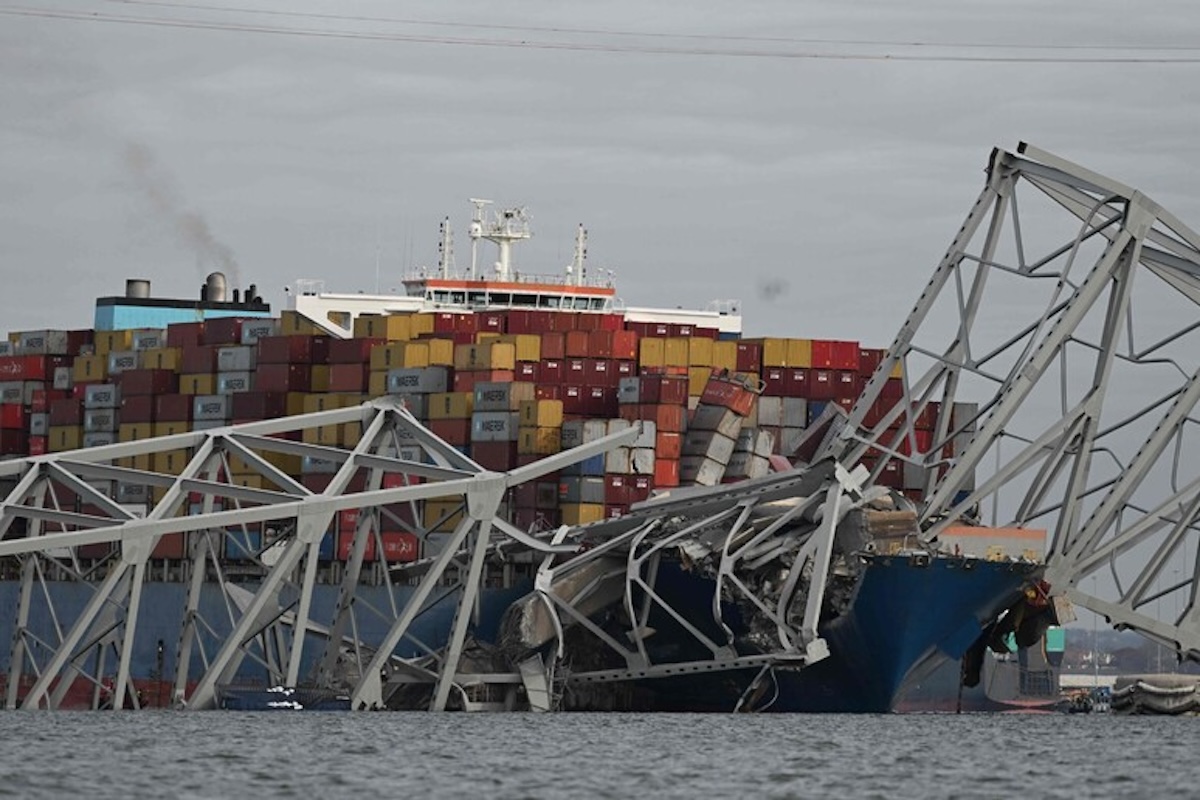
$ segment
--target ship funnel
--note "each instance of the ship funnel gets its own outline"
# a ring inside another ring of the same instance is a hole
[[[206,290],[205,295],[207,300],[213,302],[227,302],[227,287],[226,278],[224,274],[220,272],[213,272],[207,276],[205,287]]]
[[[126,280],[126,285],[125,294],[126,298],[145,299],[151,297],[150,281],[147,279],[136,279],[132,278]]]

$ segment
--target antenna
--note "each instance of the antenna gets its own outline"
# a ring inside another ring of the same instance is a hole
[[[469,233],[472,243],[471,263],[469,279],[475,280],[477,271],[477,252],[478,240],[483,237],[484,211],[485,207],[492,204],[491,200],[475,198],[470,198],[470,202],[475,206]]]

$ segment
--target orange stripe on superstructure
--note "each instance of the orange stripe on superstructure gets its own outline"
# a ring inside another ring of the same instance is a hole
[[[944,530],[940,536],[973,537],[984,537],[1002,539],[1015,539],[1045,541],[1047,534],[1046,529],[1030,529],[976,526],[951,526]]]

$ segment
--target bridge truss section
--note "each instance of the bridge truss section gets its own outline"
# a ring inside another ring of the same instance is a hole
[[[637,438],[635,427],[506,473],[487,471],[423,427],[397,400],[385,398],[354,407],[17,460],[0,464],[0,476],[16,483],[0,505],[0,556],[16,560],[20,586],[4,702],[6,708],[59,708],[74,685],[92,686],[91,706],[137,707],[140,701],[132,680],[134,656],[158,633],[139,629],[139,614],[154,548],[166,536],[187,534],[186,587],[178,611],[173,698],[177,705],[200,709],[215,707],[221,687],[235,681],[242,662],[256,663],[268,677],[267,685],[296,686],[303,681],[348,694],[355,708],[380,707],[388,674],[413,672],[427,685],[429,708],[443,710],[471,679],[457,670],[489,576],[484,563],[510,550],[548,554],[575,549],[514,528],[498,513],[508,489]],[[437,538],[436,554],[396,578],[392,570],[381,570],[386,591],[365,598],[361,577],[370,548],[382,554],[384,522],[412,533],[427,545]],[[337,572],[337,602],[323,612],[314,606],[321,541],[340,513],[358,511],[348,556]],[[361,437],[352,449],[305,443],[304,431],[349,424],[361,425]],[[115,487],[144,487],[155,500],[143,516],[113,500]],[[245,584],[221,556],[242,547],[255,579]],[[327,475],[322,489],[310,488],[287,468],[302,463]],[[444,641],[424,641],[419,623],[436,605]],[[414,504],[429,499],[451,500],[440,519],[425,519]],[[51,620],[51,633],[35,633],[32,618]],[[261,538],[247,536],[249,525],[264,527]],[[369,640],[359,632],[371,626],[379,635]],[[74,584],[79,592],[62,592],[61,584]]]
[[[929,541],[962,516],[981,516],[991,524],[1048,530],[1047,576],[1056,591],[1123,628],[1131,628],[1172,647],[1184,658],[1200,659],[1200,610],[1196,598],[1200,535],[1200,429],[1196,412],[1200,385],[1200,236],[1169,211],[1136,190],[1024,143],[1015,152],[994,151],[983,189],[892,344],[847,417],[834,420],[813,453],[868,465],[876,482],[900,470],[909,485],[922,485],[927,498],[920,522]],[[902,391],[888,377],[902,369]]]

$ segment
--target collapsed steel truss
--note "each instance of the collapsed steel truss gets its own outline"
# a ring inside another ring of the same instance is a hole
[[[1200,235],[1138,191],[1023,143],[1017,153],[993,152],[984,188],[887,354],[845,421],[825,438],[818,452],[852,463],[866,456],[877,479],[891,463],[920,478],[928,498],[921,521],[930,540],[961,515],[982,513],[994,523],[1049,529],[1048,578],[1058,591],[1123,628],[1131,628],[1176,648],[1181,657],[1200,658],[1200,606],[1196,605],[1200,468],[1195,407],[1200,395]],[[898,364],[904,369],[904,398],[888,410],[882,400],[886,379]],[[914,421],[931,416],[933,434],[923,439]]]

